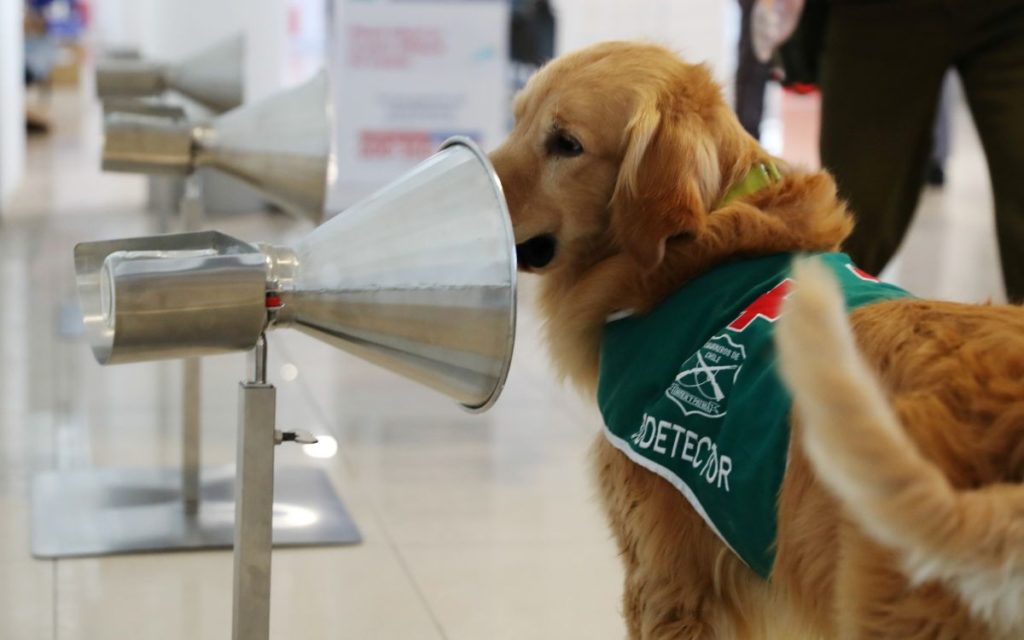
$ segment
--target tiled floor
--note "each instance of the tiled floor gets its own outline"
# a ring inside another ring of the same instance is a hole
[[[333,436],[339,442],[338,455],[325,461],[305,456],[299,448],[280,448],[278,461],[325,468],[366,537],[359,547],[274,552],[272,628],[274,638],[500,640],[622,638],[618,603],[620,570],[588,480],[586,453],[598,425],[586,403],[553,382],[537,337],[538,321],[531,304],[532,282],[524,280],[517,355],[505,394],[493,412],[473,417],[423,390],[300,335],[283,333],[272,338],[272,376],[279,388],[279,423]],[[70,251],[76,241],[138,234],[154,228],[153,218],[139,211],[145,195],[143,179],[98,173],[98,109],[89,99],[58,93],[55,104],[59,126],[52,136],[32,141],[29,178],[0,230],[0,264],[5,302],[0,311],[0,499],[0,639],[227,639],[230,625],[231,557],[228,551],[53,561],[32,560],[29,551],[29,485],[34,471],[58,468],[175,465],[179,455],[179,364],[167,363],[100,368],[66,320],[74,299]],[[970,125],[961,110],[948,188],[926,194],[913,234],[889,275],[921,294],[968,300],[1001,297],[984,165]],[[231,462],[234,450],[235,383],[244,370],[241,355],[204,360],[203,444],[206,463]],[[215,220],[217,227],[249,240],[280,239],[309,229],[284,217],[249,215]],[[785,98],[782,117],[800,123],[815,106],[806,99]],[[787,138],[787,154],[806,160],[814,144],[805,133]]]

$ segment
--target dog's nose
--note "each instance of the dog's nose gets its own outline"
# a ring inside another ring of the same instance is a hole
[[[557,245],[557,240],[553,235],[545,234],[530,239],[516,246],[517,259],[520,265],[530,268],[542,268],[548,265],[555,256]]]

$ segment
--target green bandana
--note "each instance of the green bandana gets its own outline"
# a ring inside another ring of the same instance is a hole
[[[750,568],[766,579],[773,569],[777,499],[787,461],[791,399],[776,374],[773,326],[791,282],[788,277],[793,254],[778,254],[721,266],[685,285],[648,314],[609,321],[605,329],[600,360],[598,399],[609,442],[636,463],[664,478],[682,493],[713,530]],[[909,296],[904,290],[881,282],[856,268],[845,254],[829,253],[818,256],[839,278],[849,310],[875,302]]]

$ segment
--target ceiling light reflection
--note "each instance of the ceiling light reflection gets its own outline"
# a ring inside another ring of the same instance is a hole
[[[299,372],[298,367],[291,363],[286,363],[281,366],[280,373],[281,378],[286,381],[293,381],[298,378]]]
[[[297,528],[306,527],[314,524],[319,521],[319,516],[317,512],[308,508],[295,505],[280,503],[274,503],[273,522],[273,526],[279,528]]]
[[[306,444],[302,446],[303,452],[308,456],[313,458],[326,459],[332,458],[337,454],[338,446],[337,440],[333,437],[328,435],[317,435],[318,442],[314,444]]]

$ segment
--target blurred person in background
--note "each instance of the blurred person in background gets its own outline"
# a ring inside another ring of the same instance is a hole
[[[996,226],[1005,285],[1010,301],[1024,300],[1024,130],[1024,0],[889,0],[882,2],[829,0],[821,67],[822,111],[820,150],[823,165],[835,175],[841,195],[848,199],[859,223],[844,247],[857,263],[870,272],[879,273],[897,251],[911,221],[928,171],[933,150],[933,129],[945,76],[950,68],[957,70],[988,162],[995,203]]]
[[[24,10],[25,66],[25,85],[46,82],[55,57],[55,46],[52,38],[48,35],[47,23],[41,9],[34,3],[26,2]]]
[[[735,109],[739,120],[744,129],[756,139],[760,139],[760,128],[763,117],[766,86],[773,73],[773,65],[765,59],[759,58],[754,49],[752,24],[754,8],[757,0],[739,0],[741,15],[740,31],[737,54],[737,66],[735,80]]]
[[[548,0],[511,0],[511,16],[509,36],[510,40],[510,56],[513,67],[515,90],[521,89],[532,74],[555,55],[555,15]]]
[[[555,56],[556,17],[548,0],[511,0],[509,35],[510,61],[510,97],[508,101],[507,126],[510,131],[515,122],[511,108],[513,96],[526,85],[529,79],[538,69]]]
[[[926,178],[927,184],[938,187],[944,186],[946,178],[946,166],[950,151],[952,128],[953,78],[954,72],[947,72],[943,81],[937,113],[933,130],[933,140],[932,151]]]
[[[58,53],[58,42],[49,32],[49,26],[44,13],[45,5],[36,0],[25,3],[23,27],[24,37],[24,82],[29,91],[26,98],[26,128],[29,133],[44,133],[50,130],[51,124],[44,98],[48,95],[51,72],[56,62]]]

